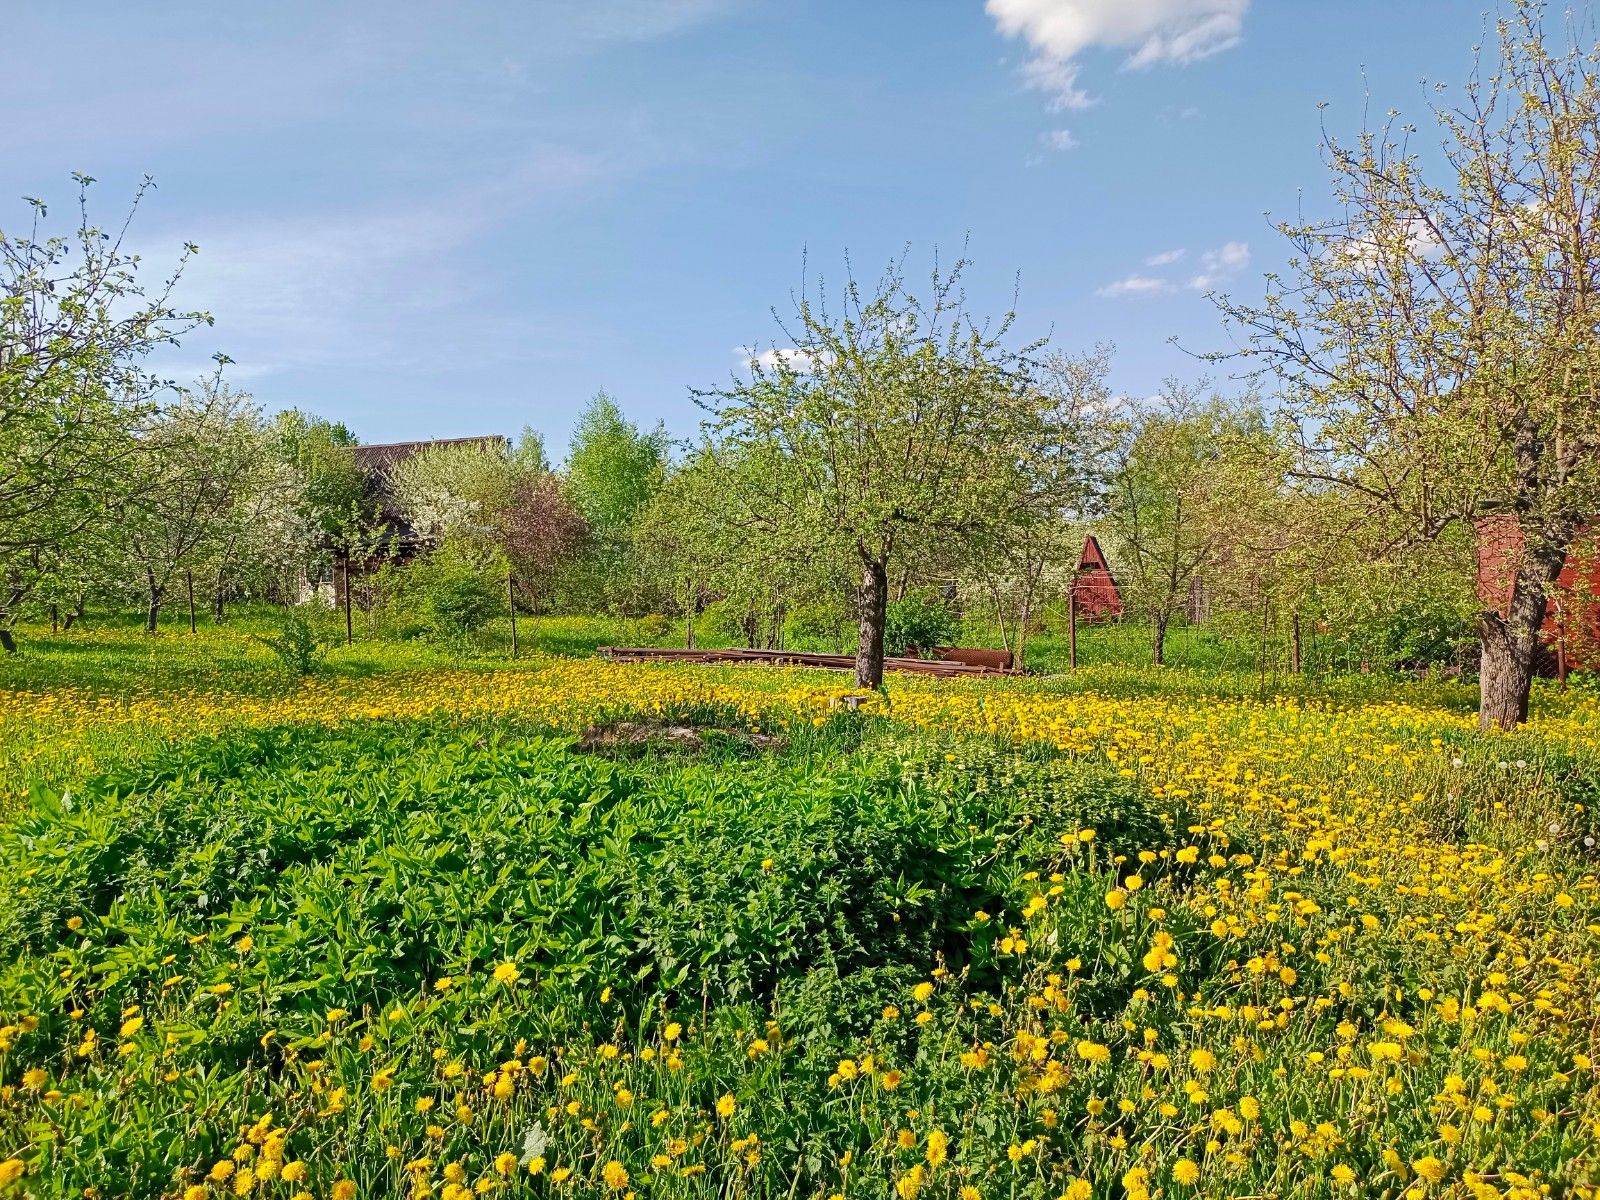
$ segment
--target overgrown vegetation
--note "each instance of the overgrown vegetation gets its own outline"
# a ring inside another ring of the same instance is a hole
[[[1031,683],[900,683],[860,714],[831,708],[830,677],[789,672],[694,671],[541,660],[519,671],[330,679],[255,700],[189,691],[182,715],[157,701],[137,720],[182,722],[179,743],[91,779],[58,777],[0,832],[0,862],[18,887],[0,922],[0,1156],[36,1196],[380,1195],[464,1191],[906,1195],[1322,1194],[1330,1177],[1358,1190],[1465,1186],[1518,1196],[1586,1188],[1600,1098],[1588,1030],[1597,894],[1587,820],[1600,715],[1577,693],[1520,738],[1481,738],[1453,685],[1413,685],[1407,705],[1352,691],[1337,705],[1235,698],[1225,676],[1083,672],[1054,693]],[[35,697],[68,742],[119,719],[90,696]],[[693,739],[604,741],[604,729],[695,731]]]
[[[276,628],[272,632],[253,635],[255,640],[273,653],[287,670],[297,676],[310,676],[322,665],[333,640],[302,613],[291,613],[274,614],[273,622]]]

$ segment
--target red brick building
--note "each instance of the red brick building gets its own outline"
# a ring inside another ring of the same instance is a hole
[[[1085,539],[1077,567],[1072,598],[1077,620],[1089,623],[1117,618],[1123,614],[1123,604],[1114,578],[1096,538],[1092,534]]]
[[[1551,593],[1541,633],[1544,650],[1536,667],[1541,674],[1555,675],[1563,658],[1568,670],[1600,668],[1600,530],[1586,530],[1568,557]],[[1512,567],[1522,545],[1522,535],[1513,517],[1497,516],[1479,520],[1476,531],[1477,594],[1484,606],[1505,613],[1509,603],[1513,577]]]

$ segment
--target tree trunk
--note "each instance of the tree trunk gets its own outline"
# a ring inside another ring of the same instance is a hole
[[[62,628],[64,632],[69,630],[84,617],[86,602],[86,598],[80,596],[76,602],[73,609],[66,614]]]
[[[858,592],[859,623],[858,642],[855,663],[855,685],[860,688],[879,689],[883,683],[884,638],[888,597],[888,583],[885,563],[879,561],[865,562]]]
[[[225,582],[223,572],[219,569],[212,598],[212,616],[215,624],[222,624],[225,618],[224,607],[225,600],[224,593]]]
[[[25,593],[18,587],[8,591],[6,595],[0,598],[0,649],[9,655],[16,652],[17,646],[13,629],[14,615],[25,597]]]
[[[159,615],[163,596],[163,588],[156,584],[152,578],[149,582],[148,601],[145,625],[145,633],[152,634],[157,631]]]
[[[1002,649],[1011,651],[1011,644],[1008,632],[1005,608],[1001,593],[998,584],[991,578],[989,582],[995,608],[997,624],[1002,640]]]
[[[1291,673],[1298,675],[1302,673],[1302,627],[1300,614],[1297,612],[1292,615],[1291,630]]]
[[[780,601],[776,604],[772,620],[771,635],[769,643],[770,648],[777,650],[784,649],[783,635],[786,612],[784,604]]]
[[[1562,694],[1566,693],[1568,686],[1569,669],[1565,645],[1565,631],[1563,627],[1558,632],[1558,637],[1556,647],[1557,675],[1559,690]]]
[[[1028,625],[1032,615],[1031,605],[1033,592],[1031,587],[1023,602],[1016,640],[1016,649],[1013,662],[1013,669],[1020,671],[1024,669],[1024,663],[1028,634]]]
[[[1494,609],[1480,612],[1478,620],[1481,650],[1479,728],[1511,729],[1526,721],[1539,644],[1539,634],[1549,603],[1547,586],[1556,580],[1565,561],[1565,548],[1546,547],[1526,551],[1513,579],[1504,615]]]
[[[1258,691],[1264,694],[1270,647],[1269,641],[1270,607],[1268,597],[1264,594],[1263,599],[1260,645],[1260,653],[1258,683]]]
[[[1536,634],[1521,630],[1492,610],[1479,613],[1479,630],[1481,647],[1479,724],[1481,729],[1512,729],[1527,719],[1533,674]]]
[[[343,593],[343,606],[345,629],[345,644],[350,646],[353,642],[353,627],[351,587],[349,559],[347,555],[342,561]]]
[[[1159,666],[1164,666],[1165,641],[1170,615],[1164,612],[1156,615],[1154,624],[1152,665]]]
[[[185,579],[186,583],[189,623],[191,635],[196,632],[196,615],[192,571],[186,571]]]

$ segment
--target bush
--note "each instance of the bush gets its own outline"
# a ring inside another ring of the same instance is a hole
[[[1146,790],[1108,764],[1074,758],[1041,744],[1018,744],[970,735],[917,733],[892,740],[899,777],[917,791],[952,799],[966,796],[975,812],[1002,806],[1011,821],[999,835],[1007,857],[1036,866],[1060,857],[1059,834],[1090,828],[1111,852],[1132,855],[1143,849],[1159,850],[1172,844],[1172,820],[1164,820]]]
[[[836,653],[854,633],[853,622],[842,605],[834,601],[796,606],[785,617],[785,643],[793,648]]]
[[[957,616],[941,598],[927,592],[910,592],[899,600],[891,602],[887,607],[885,634],[885,654],[898,657],[915,648],[926,656],[936,647],[950,644],[955,638],[959,625]]]
[[[697,637],[709,643],[743,646],[750,642],[750,630],[746,624],[759,618],[748,603],[735,597],[727,597],[709,604],[696,621]],[[759,643],[759,628],[756,639]]]
[[[636,619],[632,626],[632,637],[639,645],[652,646],[659,645],[668,641],[675,630],[675,623],[668,617],[660,613],[650,613]]]
[[[688,991],[716,1002],[769,1002],[781,984],[818,969],[841,977],[895,964],[920,970],[940,957],[956,966],[973,958],[971,913],[1002,910],[1026,854],[1088,820],[1122,844],[1163,831],[1131,788],[1064,759],[1033,763],[976,747],[955,765],[943,762],[947,743],[932,739],[908,749],[870,744],[853,755],[676,758],[620,761],[573,752],[571,736],[426,722],[260,731],[172,752],[84,789],[70,808],[42,796],[44,809],[0,832],[0,863],[31,880],[27,894],[0,915],[0,1009],[35,1006],[39,964],[56,948],[60,913],[114,921],[127,935],[105,967],[125,984],[104,990],[102,1022],[142,998],[145,967],[221,914],[249,912],[250,927],[277,931],[243,961],[224,943],[189,947],[183,971],[197,979],[225,976],[252,1001],[212,1033],[212,1053],[245,1055],[266,1026],[417,992],[435,979],[512,958],[543,981],[552,1015],[594,1020],[589,1001],[604,986],[636,1013]],[[330,947],[339,947],[339,970],[329,971]]]
[[[271,617],[277,628],[273,633],[252,635],[252,640],[264,646],[275,654],[287,671],[299,676],[306,676],[314,673],[320,666],[334,640],[323,631],[318,630],[306,616],[295,612],[285,612]]]
[[[464,637],[480,628],[501,611],[503,600],[501,584],[490,581],[483,570],[445,547],[404,570],[403,606],[421,619],[432,635],[447,639]]]

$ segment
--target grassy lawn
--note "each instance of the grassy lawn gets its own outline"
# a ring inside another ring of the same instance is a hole
[[[1600,1088],[1593,1066],[1600,914],[1594,854],[1600,708],[1583,690],[1540,692],[1535,723],[1515,736],[1477,734],[1465,685],[1359,676],[1263,682],[1251,671],[1093,664],[1075,674],[997,681],[899,679],[857,715],[830,706],[849,680],[826,672],[616,665],[548,653],[626,639],[600,621],[527,622],[528,657],[510,663],[493,630],[469,646],[358,641],[305,682],[285,677],[244,619],[219,629],[24,631],[24,653],[0,667],[0,725],[11,815],[0,836],[11,901],[0,913],[0,1172],[31,1195],[364,1197],[506,1195],[959,1197],[1591,1195]]]

